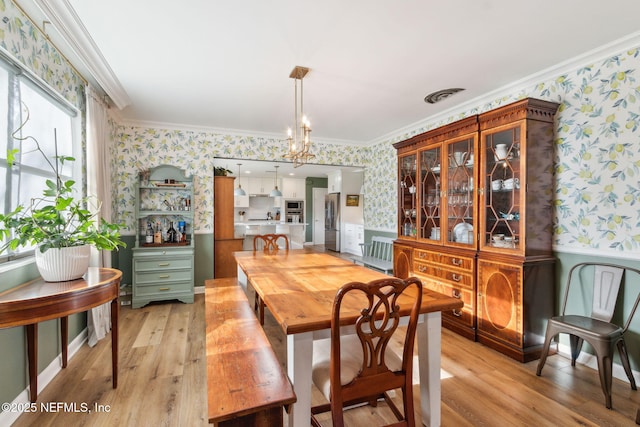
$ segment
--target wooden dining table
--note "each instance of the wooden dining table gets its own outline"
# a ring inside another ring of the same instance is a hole
[[[313,340],[328,337],[331,325],[331,313],[336,292],[344,284],[353,281],[367,282],[386,277],[384,274],[325,253],[311,252],[304,250],[279,251],[273,254],[248,251],[234,253],[238,268],[238,280],[244,286],[251,285],[287,336],[287,371],[298,399],[289,414],[289,426],[308,426],[310,422],[312,379],[311,375]],[[459,309],[463,306],[463,301],[423,288],[420,322],[417,331],[419,366],[421,412],[423,425],[440,426],[440,405],[441,311]],[[344,333],[349,333],[349,322],[354,323],[358,313],[354,306],[353,315],[347,319]]]

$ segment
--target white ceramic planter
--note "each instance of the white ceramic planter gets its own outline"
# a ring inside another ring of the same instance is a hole
[[[49,249],[43,253],[36,247],[35,254],[36,264],[39,271],[44,280],[48,282],[54,282],[74,280],[80,278],[87,272],[89,264],[91,245],[62,248],[55,248]]]

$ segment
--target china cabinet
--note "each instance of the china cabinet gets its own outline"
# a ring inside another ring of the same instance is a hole
[[[136,203],[135,201],[136,238],[133,253],[133,272],[131,304],[133,308],[139,308],[153,301],[170,300],[175,299],[187,303],[193,303],[194,299],[194,215],[191,203],[193,199],[193,178],[185,175],[185,171],[171,165],[161,165],[149,170],[149,174],[140,178],[135,187]]]
[[[527,361],[537,357],[544,337],[543,320],[554,314],[554,259],[552,253],[553,145],[553,121],[558,104],[532,99],[524,100],[432,130],[395,144],[398,154],[398,236],[394,250],[394,270],[402,275],[416,275],[431,289],[462,299],[465,304],[462,310],[443,314],[443,325],[471,339],[476,339],[520,361]]]
[[[425,285],[431,289],[462,299],[465,303],[464,309],[443,313],[443,322],[446,326],[471,339],[475,339],[475,261],[477,249],[476,229],[477,225],[477,207],[474,186],[477,181],[477,165],[475,161],[478,143],[477,115],[419,135],[394,145],[398,152],[398,192],[399,196],[398,219],[399,228],[394,271],[399,272],[408,271],[422,279]]]
[[[479,191],[480,221],[479,238],[477,303],[478,307],[477,339],[523,362],[538,358],[545,334],[543,320],[554,315],[554,258],[552,252],[554,165],[553,160],[554,116],[559,104],[533,99],[526,99],[479,115],[481,160]]]

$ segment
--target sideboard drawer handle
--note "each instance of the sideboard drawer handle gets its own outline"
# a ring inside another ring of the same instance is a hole
[[[452,290],[452,295],[455,299],[456,298],[460,299],[461,297],[461,293],[455,289]]]
[[[171,289],[168,287],[163,287],[158,289],[160,290],[158,291],[167,291]]]
[[[166,274],[167,275],[161,275],[157,277],[161,279],[170,278],[170,275]]]
[[[423,273],[426,272],[427,269],[426,266],[419,265],[418,268],[419,272]]]
[[[460,282],[462,279],[462,275],[458,275],[454,273],[452,275],[452,280],[458,282]]]
[[[463,260],[462,259],[452,258],[452,264],[456,266],[461,266],[463,262]]]
[[[158,266],[161,267],[170,266],[170,263],[169,262],[165,262],[163,263],[158,263]]]
[[[462,312],[458,311],[454,309],[453,308],[452,313],[453,315],[457,317],[461,317],[462,316]]]
[[[427,254],[422,252],[419,252],[418,254],[420,259],[425,259],[427,256]]]

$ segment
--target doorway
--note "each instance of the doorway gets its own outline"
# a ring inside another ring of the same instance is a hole
[[[324,225],[325,221],[325,197],[327,193],[327,188],[313,188],[313,216],[312,220],[313,234],[313,245],[324,245],[325,241],[325,229]]]

